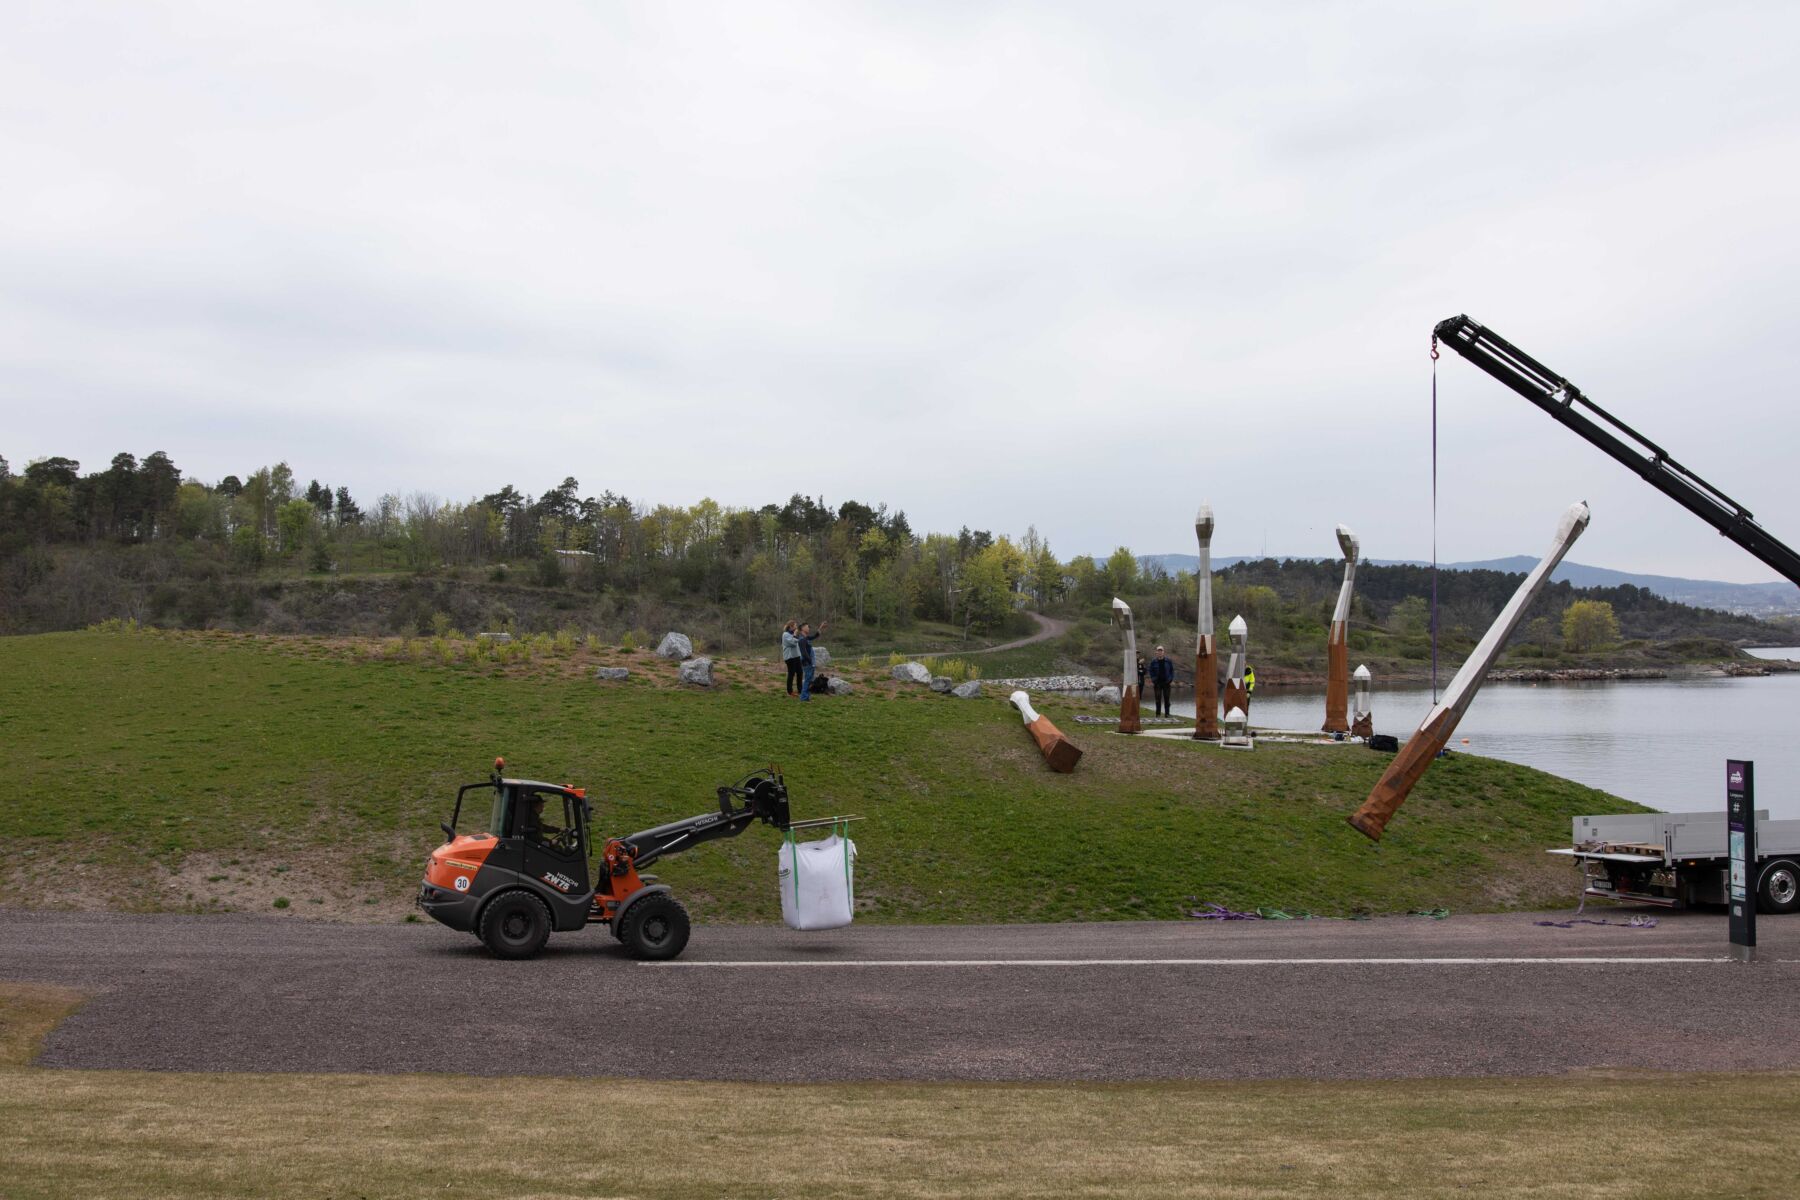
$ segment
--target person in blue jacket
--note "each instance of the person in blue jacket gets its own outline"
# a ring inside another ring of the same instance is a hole
[[[813,631],[810,623],[802,623],[799,628],[798,637],[802,667],[802,682],[800,696],[801,701],[810,701],[811,688],[814,677],[814,666],[813,641],[824,634],[826,623],[822,622],[817,631]]]
[[[1163,646],[1159,645],[1155,650],[1155,656],[1149,663],[1148,674],[1154,690],[1155,702],[1155,714],[1161,716],[1171,715],[1170,708],[1171,704],[1170,691],[1175,675],[1175,666],[1173,660],[1167,657]]]

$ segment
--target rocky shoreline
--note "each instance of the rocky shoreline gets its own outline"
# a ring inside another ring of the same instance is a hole
[[[1492,671],[1487,678],[1493,682],[1573,682],[1639,680],[1657,680],[1669,678],[1670,671],[1658,668],[1512,668]]]
[[[1034,677],[983,679],[982,682],[1002,690],[1023,690],[1029,692],[1091,692],[1110,685],[1108,680],[1088,675],[1059,675]]]
[[[1511,667],[1494,670],[1487,678],[1489,682],[1527,682],[1534,683],[1648,681],[1676,678],[1722,677],[1757,677],[1800,670],[1800,661],[1773,659],[1767,660],[1680,664],[1669,667],[1567,667],[1553,668]],[[1030,692],[1091,693],[1102,687],[1114,686],[1110,680],[1090,675],[1065,675],[983,680],[1002,690],[1020,689]],[[1282,690],[1325,686],[1324,673],[1272,666],[1259,669],[1259,682],[1263,688]],[[1410,669],[1375,678],[1378,687],[1382,684],[1415,684],[1429,681],[1429,674]],[[1178,679],[1173,689],[1178,692],[1192,692],[1190,679]],[[1454,667],[1447,667],[1442,678],[1446,681],[1454,672]]]

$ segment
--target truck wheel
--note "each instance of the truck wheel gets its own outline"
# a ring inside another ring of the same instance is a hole
[[[676,957],[686,945],[690,932],[689,916],[683,905],[670,894],[660,893],[646,898],[630,906],[617,937],[633,957],[646,960],[666,960]]]
[[[1762,872],[1758,889],[1759,908],[1763,913],[1784,914],[1800,910],[1800,867],[1793,862],[1782,860],[1767,865]]]
[[[488,904],[480,918],[478,935],[492,954],[503,959],[528,959],[539,953],[547,941],[551,930],[551,916],[542,900],[529,892],[513,891],[503,894]]]

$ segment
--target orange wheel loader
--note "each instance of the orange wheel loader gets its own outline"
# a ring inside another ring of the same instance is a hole
[[[689,914],[668,887],[639,872],[657,859],[712,840],[735,836],[757,820],[785,831],[790,827],[788,796],[782,776],[775,767],[756,771],[735,784],[718,787],[718,810],[605,841],[591,871],[591,809],[584,789],[503,776],[504,759],[497,759],[490,780],[459,787],[452,818],[441,825],[449,840],[431,853],[416,903],[426,914],[455,930],[474,933],[496,957],[529,959],[542,949],[551,934],[605,924],[633,957],[651,960],[672,959],[684,949],[690,934]],[[459,832],[467,806],[471,832]]]

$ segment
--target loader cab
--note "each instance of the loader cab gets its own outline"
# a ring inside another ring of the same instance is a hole
[[[508,838],[517,844],[523,860],[521,871],[567,897],[582,898],[589,892],[588,835],[589,806],[584,796],[571,789],[526,781],[503,781],[495,804],[506,803]]]
[[[591,809],[583,790],[535,781],[495,777],[489,781],[460,788],[452,820],[443,827],[451,840],[447,847],[482,845],[485,864],[499,872],[516,872],[575,902],[590,892],[589,850]]]

